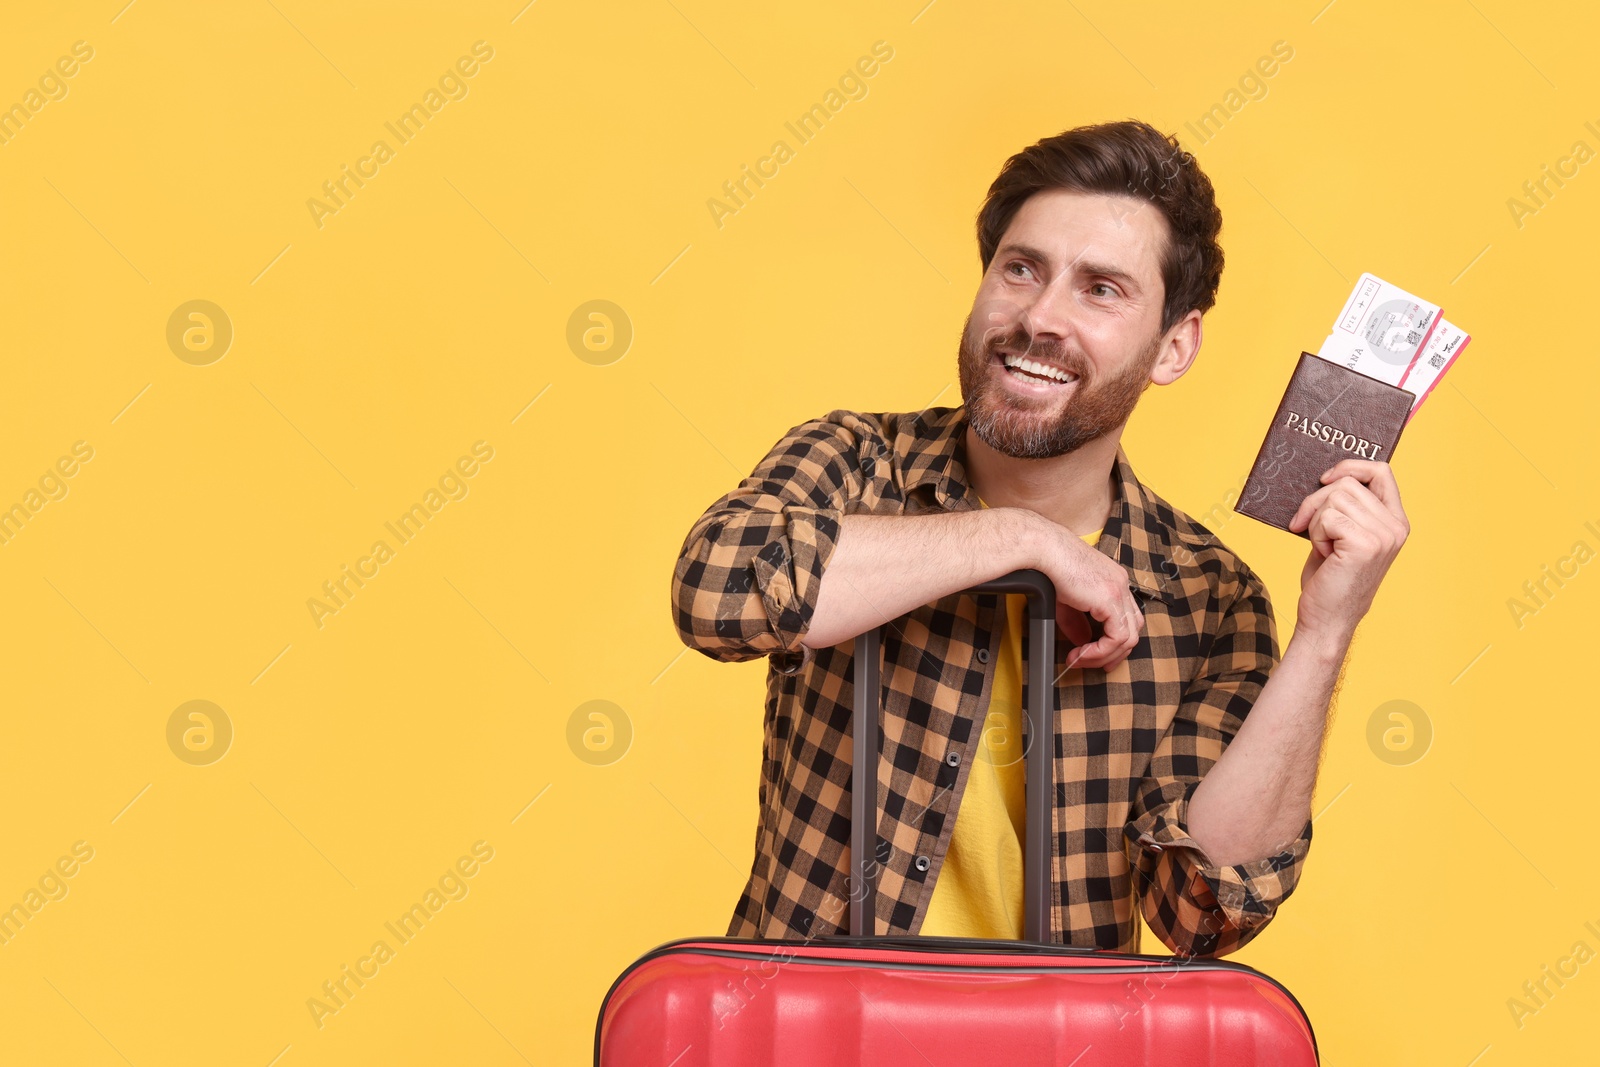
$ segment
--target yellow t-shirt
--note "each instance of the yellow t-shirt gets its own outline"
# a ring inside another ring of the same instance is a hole
[[[1023,935],[1023,832],[1026,814],[1022,687],[1022,631],[1026,614],[1026,595],[1007,594],[1007,617],[976,759],[971,765],[946,856],[935,882],[920,934],[1018,940]],[[1094,546],[1102,531],[1082,537]]]

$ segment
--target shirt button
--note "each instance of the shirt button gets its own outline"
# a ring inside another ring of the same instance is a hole
[[[961,759],[959,752],[952,750],[947,753],[945,760],[946,764],[953,768],[958,767]]]
[[[977,658],[980,663],[986,664],[989,659],[989,653],[987,649],[980,648],[977,652]]]
[[[930,858],[925,855],[916,857],[914,865],[919,872],[925,872],[930,868],[931,864]]]

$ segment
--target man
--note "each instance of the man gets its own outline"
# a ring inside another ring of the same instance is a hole
[[[963,406],[887,415],[839,410],[794,427],[742,483],[711,506],[689,531],[673,576],[675,623],[686,644],[721,662],[770,656],[754,867],[728,929],[731,936],[801,939],[848,930],[853,637],[884,622],[877,933],[1020,937],[1024,626],[1020,596],[962,595],[960,590],[1020,568],[1041,569],[1057,588],[1056,708],[1051,930],[1065,944],[1137,952],[1140,915],[1175,954],[1220,957],[1254,938],[1297,884],[1309,846],[1311,803],[1330,703],[1353,632],[1410,530],[1387,463],[1345,459],[1329,470],[1290,524],[1313,544],[1301,576],[1297,631],[1280,658],[1272,604],[1260,578],[1207,529],[1137,480],[1119,439],[1144,388],[1175,383],[1195,362],[1224,264],[1212,187],[1194,159],[1145,123],[1121,122],[1069,130],[1007,160],[977,219],[983,277],[958,350]],[[1201,442],[1215,413],[1197,412],[1189,430]]]

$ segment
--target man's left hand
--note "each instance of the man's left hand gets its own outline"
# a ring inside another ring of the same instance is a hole
[[[1322,487],[1306,497],[1288,525],[1293,533],[1305,529],[1313,545],[1303,569],[1297,629],[1338,641],[1346,641],[1369,609],[1381,581],[1408,536],[1410,528],[1389,463],[1346,458],[1321,475]]]

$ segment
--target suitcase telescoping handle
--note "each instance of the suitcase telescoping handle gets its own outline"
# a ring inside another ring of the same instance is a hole
[[[1028,597],[1029,654],[1026,667],[1030,700],[1026,762],[1026,822],[1024,832],[1024,941],[1050,943],[1049,861],[1053,857],[1051,803],[1053,791],[1054,681],[1050,676],[1055,660],[1056,594],[1052,579],[1036,569],[1022,569],[968,588],[965,593],[1025,593]],[[879,864],[875,862],[878,818],[877,766],[880,740],[880,628],[873,628],[855,638],[852,797],[852,858],[854,891],[849,905],[851,936],[873,936]],[[999,619],[1004,626],[1004,601]]]

